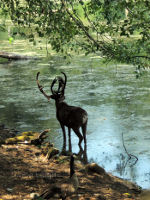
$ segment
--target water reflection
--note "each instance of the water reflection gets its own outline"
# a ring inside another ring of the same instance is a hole
[[[65,155],[72,154],[76,155],[81,162],[85,164],[89,163],[88,162],[87,151],[87,144],[85,141],[84,146],[83,148],[82,146],[78,144],[78,150],[77,152],[73,152],[72,149],[72,143],[70,139],[68,141],[69,146],[69,150],[67,152],[67,144],[65,144],[65,148],[63,143],[63,146],[61,154]]]
[[[20,131],[37,130],[39,131],[50,127],[51,131],[49,138],[61,150],[63,143],[62,132],[59,124],[56,118],[55,106],[53,101],[47,102],[37,88],[35,77],[37,72],[41,70],[41,79],[44,83],[45,89],[49,94],[49,86],[54,77],[63,70],[68,76],[68,83],[66,89],[66,97],[68,104],[83,107],[88,113],[89,119],[87,133],[87,154],[88,160],[96,162],[113,174],[133,181],[145,188],[150,188],[150,151],[149,147],[150,139],[150,103],[149,82],[150,74],[143,76],[142,79],[136,79],[134,72],[134,68],[131,66],[108,66],[103,66],[99,59],[77,56],[68,66],[64,61],[57,57],[51,58],[51,61],[14,62],[7,64],[0,64],[0,86],[1,90],[0,97],[0,123],[5,124],[11,128],[15,128]],[[131,162],[126,164],[128,158],[122,144],[122,131],[124,134],[124,140],[128,152],[138,157],[138,162],[133,167]],[[79,153],[80,149],[78,146],[78,139],[72,131],[72,152]]]

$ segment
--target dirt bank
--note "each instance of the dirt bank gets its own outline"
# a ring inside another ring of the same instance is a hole
[[[26,200],[32,199],[33,193],[39,193],[47,188],[56,183],[60,184],[69,181],[69,164],[70,156],[56,156],[48,160],[41,152],[40,148],[34,145],[18,144],[4,144],[0,146],[0,199],[9,200]],[[135,185],[131,183],[113,176],[107,173],[101,168],[97,169],[95,168],[91,168],[91,165],[84,166],[80,161],[76,160],[75,163],[75,168],[77,175],[79,179],[79,187],[78,191],[66,199],[77,199],[82,200],[86,199],[93,200],[97,199],[104,200],[140,200],[140,189]]]

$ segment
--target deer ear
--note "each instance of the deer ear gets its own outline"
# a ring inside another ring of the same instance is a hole
[[[60,97],[63,101],[65,98],[66,97],[62,94],[61,93]]]

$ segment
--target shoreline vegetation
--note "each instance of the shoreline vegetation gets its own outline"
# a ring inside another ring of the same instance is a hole
[[[1,162],[0,175],[1,180],[0,183],[0,199],[7,200],[20,200],[39,199],[35,198],[44,190],[51,187],[51,185],[58,184],[67,183],[69,179],[69,167],[70,155],[61,155],[58,149],[55,148],[54,145],[49,142],[44,142],[46,135],[50,130],[45,130],[41,133],[34,132],[30,131],[17,134],[17,130],[5,128],[5,126],[1,124],[0,129],[0,164]],[[119,178],[112,175],[95,163],[89,163],[85,165],[75,156],[75,170],[79,180],[79,187],[77,191],[66,198],[67,199],[82,200],[86,199],[93,200],[99,199],[104,200],[146,200],[145,196],[149,197],[149,191],[144,191],[136,185],[128,181]],[[58,197],[55,199],[59,199]]]

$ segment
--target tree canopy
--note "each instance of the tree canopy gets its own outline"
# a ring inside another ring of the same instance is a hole
[[[55,51],[69,54],[73,51],[83,51],[86,55],[90,53],[97,53],[100,57],[105,57],[107,61],[114,60],[118,62],[122,62],[136,64],[142,66],[148,66],[150,58],[150,1],[148,0],[1,0],[0,8],[3,15],[9,14],[14,24],[18,27],[22,27],[22,29],[17,28],[17,33],[18,33],[31,39],[29,40],[35,42],[35,36],[48,38],[47,39]],[[25,31],[27,27],[29,31]]]

